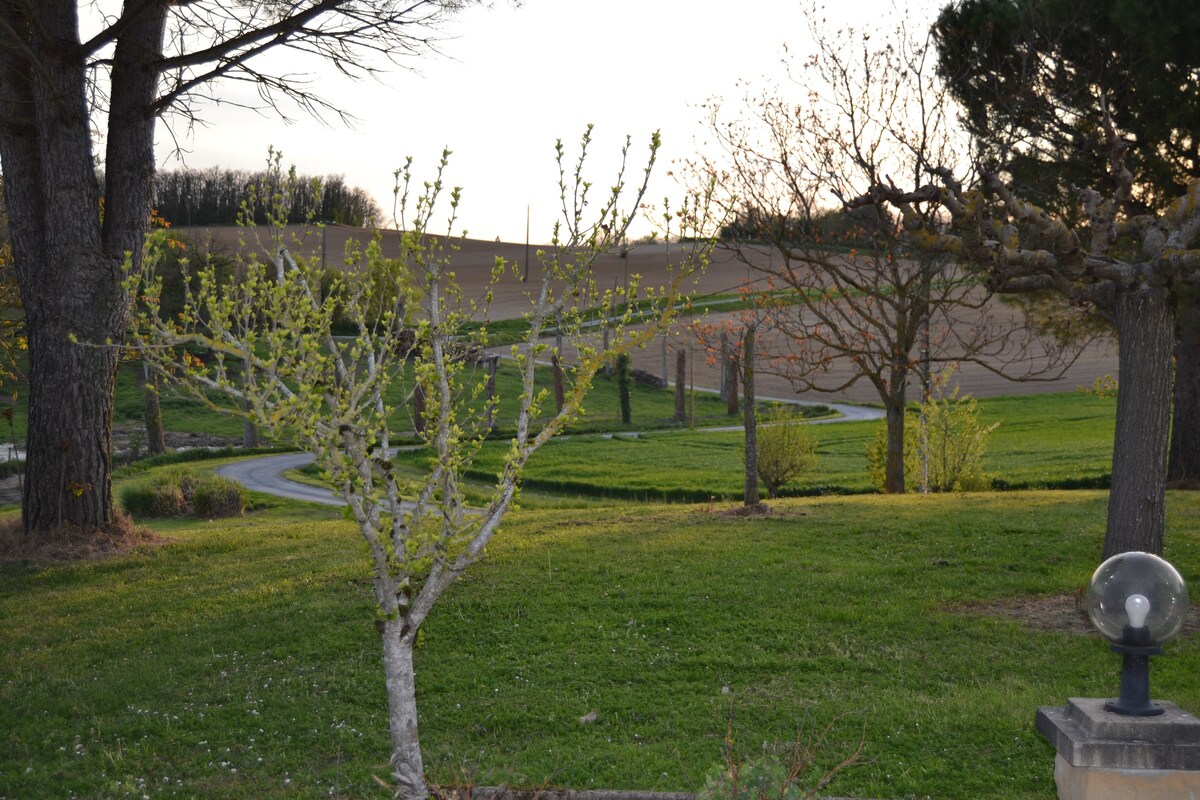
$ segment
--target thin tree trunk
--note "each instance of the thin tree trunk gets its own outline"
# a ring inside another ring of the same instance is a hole
[[[557,354],[553,354],[551,358],[553,381],[553,390],[556,406],[556,411],[561,412],[565,402],[565,376]]]
[[[1119,361],[1121,369],[1114,442],[1112,477],[1103,558],[1131,550],[1162,554],[1165,517],[1166,458],[1169,438],[1169,402],[1171,391],[1171,357],[1174,340],[1174,322],[1166,290],[1143,288],[1119,292],[1115,305]]]
[[[729,403],[729,380],[727,372],[731,365],[730,363],[728,341],[728,331],[723,331],[721,335],[721,342],[719,358],[719,366],[720,370],[719,379],[719,399],[724,402]]]
[[[724,391],[727,402],[727,415],[734,416],[739,413],[738,377],[740,370],[739,357],[735,354],[730,354],[725,370],[727,384]]]
[[[414,430],[418,435],[424,434],[427,426],[427,406],[426,397],[423,385],[419,381],[414,384],[411,398],[412,406],[412,414]]]
[[[687,374],[686,369],[686,351],[681,349],[676,352],[675,387],[675,404],[674,421],[681,423],[685,422],[687,418],[686,395]]]
[[[1182,291],[1177,289],[1177,315],[1173,405],[1167,475],[1169,484],[1200,484],[1200,298],[1195,296],[1195,290]]]
[[[745,478],[743,502],[746,507],[758,505],[759,499],[757,453],[757,427],[755,393],[754,359],[755,355],[755,328],[749,325],[744,332],[742,357],[743,369],[743,389],[744,395],[743,414],[745,437]]]
[[[156,375],[151,371],[148,363],[142,361],[142,381],[145,404],[144,419],[147,441],[147,452],[151,455],[157,455],[165,452],[165,433],[163,428],[158,380]]]
[[[424,800],[428,795],[418,734],[415,674],[413,663],[413,646],[416,631],[409,630],[403,618],[385,620],[383,627],[383,653],[392,753],[392,775],[396,782],[395,796],[404,800]]]
[[[887,461],[884,465],[883,490],[889,494],[903,494],[907,491],[904,472],[904,447],[905,409],[907,402],[906,382],[908,377],[905,370],[892,368],[892,379],[884,404],[884,414],[887,418],[888,432],[888,442]]]
[[[630,358],[627,353],[621,353],[616,360],[616,366],[619,406],[622,423],[628,425],[632,423],[631,402],[631,391]]]
[[[904,446],[906,415],[906,394],[902,381],[898,388],[893,390],[888,396],[885,408],[887,431],[887,442],[884,491],[888,493],[901,494],[906,492]]]
[[[496,404],[496,376],[500,357],[496,355],[489,355],[486,359],[486,368],[487,372],[486,391],[489,411],[488,414],[488,427],[489,431],[494,431],[496,426],[497,411]]]

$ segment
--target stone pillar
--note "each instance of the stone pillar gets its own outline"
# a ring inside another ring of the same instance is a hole
[[[1066,707],[1042,707],[1037,710],[1036,727],[1056,749],[1055,778],[1059,800],[1200,800],[1200,720],[1170,702],[1154,701],[1165,710],[1162,715],[1146,717],[1127,716],[1105,711],[1103,699],[1070,698]]]

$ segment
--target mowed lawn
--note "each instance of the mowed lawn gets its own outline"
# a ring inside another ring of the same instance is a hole
[[[864,756],[829,788],[831,794],[869,798],[1053,798],[1053,751],[1033,729],[1036,706],[1116,693],[1119,662],[1098,636],[1083,633],[1073,602],[1099,560],[1106,502],[1103,491],[1024,491],[981,495],[820,497],[778,501],[770,518],[729,515],[732,505],[623,503],[603,508],[518,511],[479,563],[433,612],[416,655],[423,740],[431,778],[441,782],[694,791],[718,757],[727,730],[750,753],[834,726],[822,755],[835,761],[864,740]],[[382,677],[364,548],[338,512],[274,501],[238,520],[159,523],[168,544],[105,561],[51,566],[0,566],[0,797],[387,797],[372,776],[386,776],[388,748]],[[1191,633],[1167,648],[1151,667],[1155,696],[1200,709],[1200,641]],[[1200,495],[1169,493],[1167,554],[1194,586],[1200,572]],[[1010,609],[1066,609],[1066,622],[1040,613],[1028,623]]]
[[[697,502],[729,500],[742,497],[743,477],[741,455],[744,435],[740,430],[727,432],[693,431],[684,429],[631,435],[566,437],[551,441],[530,459],[524,484],[534,490],[635,500]],[[1074,392],[979,400],[983,423],[999,423],[991,439],[983,466],[998,488],[1105,488],[1111,472],[1112,445],[1116,400]],[[815,425],[818,461],[814,469],[783,489],[783,494],[793,496],[873,492],[866,450],[883,421]],[[495,441],[484,448],[472,474],[483,480],[498,474],[506,445]],[[419,452],[401,453],[396,459],[420,467],[428,458]]]

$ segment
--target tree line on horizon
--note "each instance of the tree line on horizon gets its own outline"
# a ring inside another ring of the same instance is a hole
[[[176,225],[186,226],[235,224],[242,219],[243,207],[247,209],[256,225],[265,224],[272,191],[266,170],[238,170],[216,166],[203,169],[184,169],[159,172],[155,174],[152,195],[152,206],[162,218]],[[364,227],[379,223],[382,214],[374,198],[364,189],[348,185],[342,175],[311,176],[301,175],[294,184],[302,190],[290,191],[284,199],[288,223],[316,222]],[[310,191],[316,185],[320,191]]]

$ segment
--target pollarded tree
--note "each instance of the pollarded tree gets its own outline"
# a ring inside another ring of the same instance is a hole
[[[1194,78],[1200,68],[1200,7],[1192,0],[958,0],[941,10],[933,29],[938,51],[938,70],[963,109],[962,120],[975,141],[980,160],[1004,174],[1011,190],[1070,222],[1082,214],[1074,186],[1111,187],[1104,129],[1104,109],[1132,144],[1124,163],[1133,177],[1129,204],[1133,213],[1160,213],[1185,190],[1189,179],[1200,176],[1200,83]],[[1176,372],[1168,477],[1173,480],[1200,480],[1200,300],[1191,286],[1172,287],[1176,312]]]
[[[725,121],[719,108],[713,112],[711,128],[724,156],[703,159],[699,172],[727,190],[725,201],[732,221],[724,227],[723,243],[766,281],[766,290],[756,294],[759,337],[759,370],[785,376],[798,391],[842,392],[862,380],[872,384],[886,410],[888,438],[885,490],[905,492],[904,429],[909,377],[920,360],[931,364],[971,362],[1016,379],[1056,376],[1071,360],[1070,353],[1023,327],[1005,324],[992,314],[987,287],[951,259],[913,252],[898,217],[876,206],[842,210],[842,199],[855,197],[863,186],[882,181],[917,189],[930,165],[951,161],[962,150],[946,120],[944,90],[933,75],[929,44],[912,40],[902,28],[884,47],[859,32],[830,34],[814,26],[815,53],[794,76],[796,101],[774,90],[748,100],[740,116]],[[920,224],[935,226],[940,222],[934,209]]]
[[[273,0],[269,4],[237,0],[126,0],[114,16],[105,12],[109,5],[71,0],[0,0],[0,153],[16,271],[26,315],[29,349],[29,415],[22,517],[25,530],[38,535],[66,524],[88,528],[106,526],[113,518],[110,445],[114,381],[119,352],[69,345],[69,333],[86,342],[121,341],[129,319],[129,297],[121,272],[127,254],[133,254],[133,272],[138,271],[149,218],[156,119],[171,112],[193,120],[204,102],[217,97],[221,81],[252,82],[270,106],[288,100],[307,112],[337,111],[294,75],[285,77],[258,68],[263,53],[291,50],[307,58],[332,62],[344,73],[362,75],[376,70],[380,60],[416,55],[428,50],[430,28],[461,3],[456,0]],[[105,185],[102,192],[96,174],[95,132],[103,124]]]
[[[1117,333],[1121,379],[1113,452],[1113,464],[1104,557],[1131,549],[1162,553],[1165,514],[1164,503],[1174,318],[1170,297],[1173,289],[1195,283],[1200,270],[1200,179],[1192,179],[1185,194],[1159,214],[1142,214],[1133,199],[1133,175],[1124,165],[1129,144],[1105,117],[1110,173],[1115,189],[1105,194],[1093,188],[1078,192],[1084,220],[1076,226],[1017,196],[998,174],[981,168],[978,182],[964,185],[949,169],[931,168],[936,181],[909,192],[888,184],[876,184],[855,204],[889,204],[900,212],[918,247],[964,259],[982,271],[993,290],[1011,292],[1057,291],[1074,302],[1089,304],[1110,321]],[[952,217],[949,231],[926,225],[930,207],[944,208]]]
[[[642,181],[627,206],[624,168],[608,197],[591,197],[581,172],[589,138],[585,135],[579,161],[571,168],[558,145],[565,217],[555,229],[549,254],[541,252],[542,282],[529,285],[528,336],[510,350],[523,379],[518,409],[502,470],[483,508],[467,508],[461,480],[492,428],[499,401],[487,391],[490,374],[477,357],[487,342],[485,329],[467,324],[486,309],[464,295],[451,268],[456,241],[451,234],[460,191],[444,189],[441,171],[411,197],[408,166],[402,171],[398,199],[398,259],[360,266],[377,274],[385,267],[392,284],[357,279],[354,271],[330,284],[320,266],[291,257],[280,225],[265,258],[251,257],[240,281],[222,281],[211,266],[199,265],[183,313],[165,316],[158,302],[161,279],[148,269],[145,282],[146,310],[138,315],[134,341],[163,377],[221,412],[248,417],[265,430],[294,437],[316,457],[332,487],[344,498],[369,550],[384,657],[396,796],[416,800],[427,796],[418,732],[413,651],[420,627],[440,596],[483,552],[513,502],[527,459],[578,414],[597,370],[665,330],[678,312],[684,283],[704,262],[709,245],[702,239],[674,254],[669,285],[643,288],[631,277],[625,313],[611,321],[605,347],[588,321],[590,311],[611,306],[613,290],[601,291],[591,276],[594,259],[623,236],[629,221],[621,207],[638,208],[646,187]],[[432,455],[432,470],[423,482],[414,483],[389,460],[393,418],[408,419],[386,405],[387,387],[397,383],[426,397],[420,436]],[[551,413],[550,391],[535,384],[535,360],[554,350],[541,337],[553,327],[578,354],[562,409]],[[664,212],[665,224],[682,224],[693,237],[710,226],[697,216],[708,207],[703,200]],[[497,260],[490,281],[520,280],[518,266]],[[351,318],[359,332],[354,337],[335,337],[332,324],[337,314]],[[430,235],[431,219],[448,204],[450,220],[445,236]],[[652,166],[659,141],[655,134],[648,159]],[[378,259],[379,248],[367,248],[367,260]],[[191,348],[180,364],[175,355],[179,348]],[[392,303],[381,309],[379,292]]]

